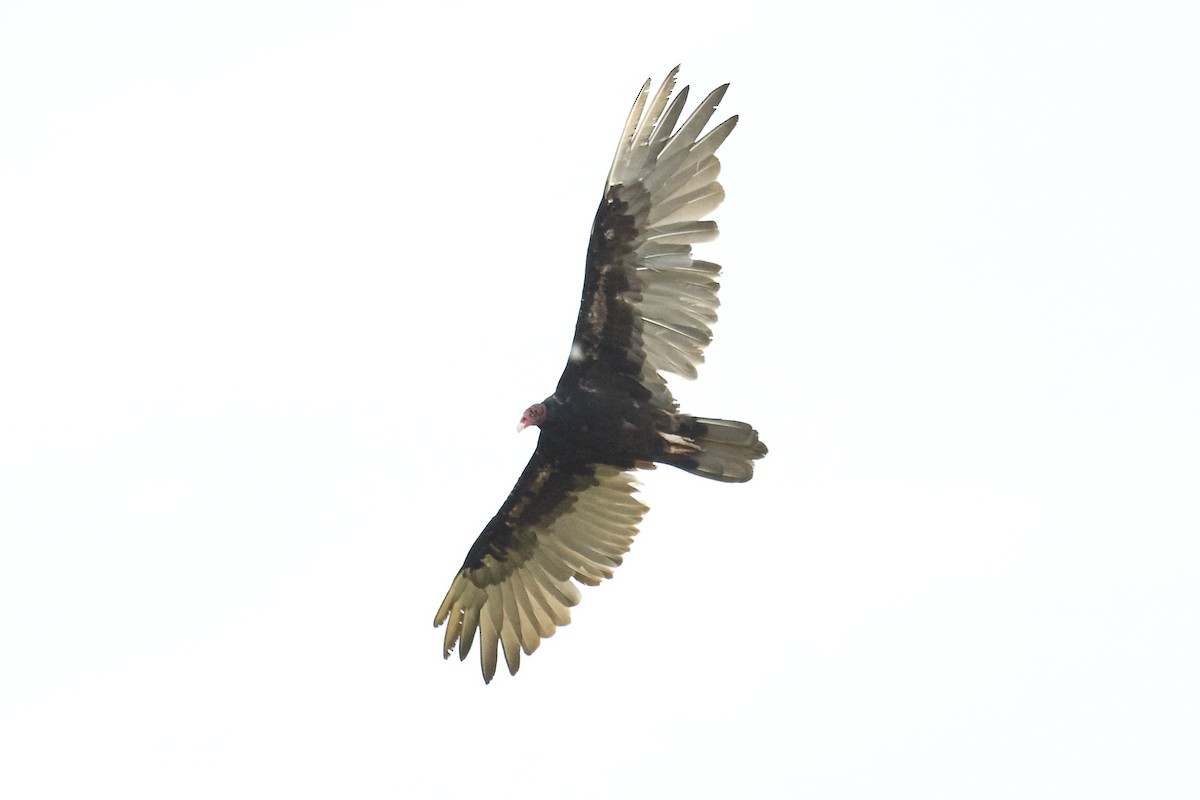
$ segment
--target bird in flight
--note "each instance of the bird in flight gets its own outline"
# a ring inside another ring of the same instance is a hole
[[[664,463],[715,481],[744,482],[752,479],[754,462],[768,452],[750,424],[681,413],[665,382],[664,372],[694,379],[716,317],[719,266],[692,258],[692,244],[714,240],[719,230],[706,216],[724,199],[715,152],[738,122],[735,115],[702,134],[729,85],[714,89],[678,128],[689,87],[671,97],[679,67],[674,68],[651,99],[646,80],[625,123],[593,225],[586,260],[582,298],[568,361],[553,394],[525,410],[518,427],[540,427],[538,446],[510,494],[471,547],[435,617],[435,627],[446,623],[444,657],[457,645],[460,659],[465,659],[478,633],[484,681],[494,678],[500,647],[511,674],[518,672],[522,650],[527,656],[570,619],[570,610],[581,598],[575,582],[592,586],[611,576],[629,548],[646,508],[636,497],[633,471]]]

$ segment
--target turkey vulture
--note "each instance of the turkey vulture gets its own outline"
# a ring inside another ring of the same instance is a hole
[[[521,653],[530,654],[568,620],[581,595],[572,580],[592,586],[611,576],[630,546],[646,507],[635,498],[633,470],[664,463],[719,482],[747,482],[753,475],[753,462],[768,453],[757,432],[747,423],[681,414],[662,376],[669,372],[693,379],[716,318],[719,266],[691,258],[691,244],[716,238],[717,224],[703,219],[724,199],[715,152],[735,126],[735,115],[701,135],[729,85],[715,89],[676,131],[689,89],[685,87],[671,100],[677,66],[647,105],[650,80],[645,81],[625,124],[592,229],[586,260],[582,298],[569,359],[553,394],[525,410],[518,427],[539,426],[538,446],[511,493],[471,547],[435,617],[435,627],[445,622],[444,657],[457,645],[464,660],[479,632],[484,681],[494,678],[500,645],[511,674],[518,672]]]

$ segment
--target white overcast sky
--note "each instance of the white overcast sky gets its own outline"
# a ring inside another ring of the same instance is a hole
[[[835,798],[1200,797],[1200,10],[1190,2],[404,4],[379,2],[7,2],[0,9],[0,794],[7,798],[786,797]],[[716,485],[664,467],[643,481],[650,512],[626,562],[513,677],[483,685],[476,656],[444,663],[432,617],[468,547],[513,484],[536,439],[512,432],[522,408],[550,393],[569,349],[588,231],[620,127],[640,83],[678,64],[697,94],[731,80],[722,110],[742,118],[723,150],[722,239],[697,251],[724,266],[722,316],[699,381],[672,383],[686,410],[754,422],[772,449],[749,485]]]

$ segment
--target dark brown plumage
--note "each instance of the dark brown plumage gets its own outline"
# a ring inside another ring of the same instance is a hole
[[[522,651],[529,654],[570,619],[569,609],[580,600],[575,582],[593,585],[610,576],[628,549],[646,508],[635,498],[632,471],[662,462],[717,481],[744,482],[753,476],[753,462],[768,451],[747,423],[696,417],[680,413],[662,375],[669,372],[693,379],[716,318],[718,266],[691,258],[691,244],[716,238],[716,224],[702,219],[724,199],[715,152],[737,122],[734,116],[700,136],[728,87],[715,89],[676,131],[689,89],[684,87],[668,105],[678,67],[647,104],[650,81],[645,82],[626,123],[592,229],[580,310],[568,362],[553,395],[526,411],[520,424],[541,427],[537,449],[509,496],[470,549],[435,618],[435,626],[445,623],[444,656],[456,646],[464,659],[479,631],[484,680],[492,680],[501,647],[510,672],[516,674]]]

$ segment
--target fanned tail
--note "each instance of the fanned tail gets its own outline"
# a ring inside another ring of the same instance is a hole
[[[664,435],[666,446],[661,462],[703,477],[724,482],[747,482],[753,477],[754,467],[753,462],[767,454],[768,449],[752,426],[744,422],[682,415],[677,435]]]

